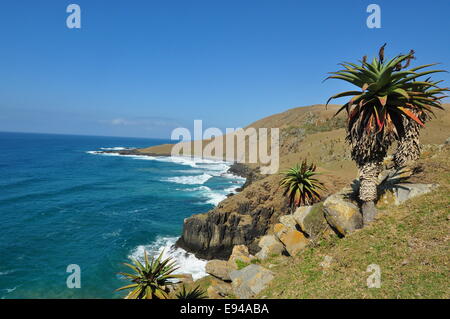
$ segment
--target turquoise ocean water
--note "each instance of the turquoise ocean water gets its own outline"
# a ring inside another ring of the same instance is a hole
[[[180,158],[174,161],[167,157],[121,156],[117,154],[100,154],[96,151],[150,146],[168,142],[163,140],[128,138],[33,134],[12,133],[0,133],[0,298],[118,298],[124,295],[113,290],[127,283],[116,272],[128,270],[120,263],[128,262],[130,255],[141,259],[144,249],[155,255],[163,249],[177,260],[181,267],[180,272],[190,272],[196,278],[203,276],[205,262],[172,246],[182,231],[183,219],[193,214],[207,211],[243,183],[243,179],[227,174],[228,163]],[[69,289],[65,283],[69,274],[66,270],[69,264],[78,264],[81,270],[81,289]]]

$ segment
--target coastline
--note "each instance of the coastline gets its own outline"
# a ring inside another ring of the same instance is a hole
[[[207,215],[209,211],[216,209],[222,201],[242,191],[254,179],[253,175],[254,169],[251,168],[244,164],[227,162],[216,158],[209,158],[187,157],[182,156],[178,157],[174,157],[167,153],[161,152],[156,153],[154,152],[142,151],[146,149],[134,148],[112,147],[114,148],[104,148],[97,151],[89,151],[90,154],[120,156],[138,158],[146,157],[156,160],[170,161],[176,164],[185,165],[192,165],[194,168],[196,164],[213,163],[219,163],[227,166],[226,171],[219,175],[226,178],[237,178],[244,180],[233,189],[224,189],[224,191],[231,190],[225,197],[215,203],[213,208],[203,213]],[[185,221],[196,214],[193,214],[185,219],[183,225],[183,232],[176,237],[160,236],[152,243],[145,245],[140,245],[131,252],[129,256],[131,258],[142,259],[144,250],[152,254],[157,255],[164,251],[164,255],[175,258],[179,264],[182,265],[180,273],[187,273],[192,275],[195,281],[207,275],[205,271],[205,266],[208,259],[198,255],[196,250],[185,244],[183,237],[186,228]],[[222,258],[221,254],[213,257]]]

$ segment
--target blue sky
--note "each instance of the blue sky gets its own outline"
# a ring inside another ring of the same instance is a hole
[[[204,125],[222,128],[244,126],[258,119],[293,107],[324,103],[329,96],[348,87],[343,83],[328,81],[322,84],[327,72],[336,70],[338,62],[358,60],[365,54],[373,55],[384,42],[388,43],[385,53],[389,56],[415,49],[418,64],[441,62],[446,69],[450,69],[450,18],[450,2],[446,0],[420,1],[366,1],[358,0],[336,1],[192,0],[130,1],[70,0],[38,1],[4,0],[0,7],[0,131],[14,131],[169,138],[173,127],[192,125],[194,119],[203,119]],[[66,7],[71,3],[80,4],[82,28],[78,30],[66,28]],[[366,25],[366,8],[371,2],[381,6],[382,29],[369,29]],[[450,76],[443,73],[440,77],[449,85]]]

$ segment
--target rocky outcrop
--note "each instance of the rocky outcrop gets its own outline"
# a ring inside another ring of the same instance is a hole
[[[263,178],[263,174],[262,176],[258,171],[260,170],[257,168],[251,168],[248,166],[244,164],[240,163],[233,163],[228,170],[228,174],[229,173],[242,177],[244,177],[246,180],[243,186],[237,189],[239,192],[243,190],[249,186],[254,182]]]
[[[250,245],[254,239],[265,234],[271,223],[270,221],[274,211],[269,209],[263,209],[252,212],[248,215],[241,214],[234,212],[213,211],[206,214],[195,215],[185,219],[182,237],[177,242],[177,246],[194,253],[197,257],[207,259],[215,258],[226,259],[230,256],[232,249],[235,245]]]
[[[207,213],[195,215],[185,219],[182,235],[176,245],[195,254],[198,258],[209,259],[228,259],[235,245],[246,245],[249,249],[251,254],[256,254],[260,249],[255,240],[266,234],[270,227],[278,221],[279,217],[286,214],[288,210],[286,199],[278,189],[280,176],[273,175],[252,184],[237,196],[230,197],[221,202],[216,208]]]
[[[232,285],[234,294],[239,298],[243,299],[247,299],[253,297],[263,290],[272,280],[274,277],[274,273],[259,265],[252,264],[242,269],[234,271],[230,274],[232,281]]]

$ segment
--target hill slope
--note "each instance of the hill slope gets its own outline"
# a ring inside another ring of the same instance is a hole
[[[411,200],[400,206],[382,211],[377,221],[361,230],[357,231],[342,239],[332,239],[324,240],[314,247],[309,248],[293,258],[277,257],[264,261],[263,265],[272,269],[277,275],[267,289],[261,293],[258,297],[278,298],[450,298],[449,276],[450,272],[450,196],[450,143],[442,148],[434,147],[424,153],[418,164],[425,170],[416,179],[427,183],[431,182],[440,184],[439,188],[431,193]],[[371,273],[366,271],[370,264],[379,264],[381,272],[381,288],[367,288],[367,279]],[[331,262],[323,264],[326,259]]]

